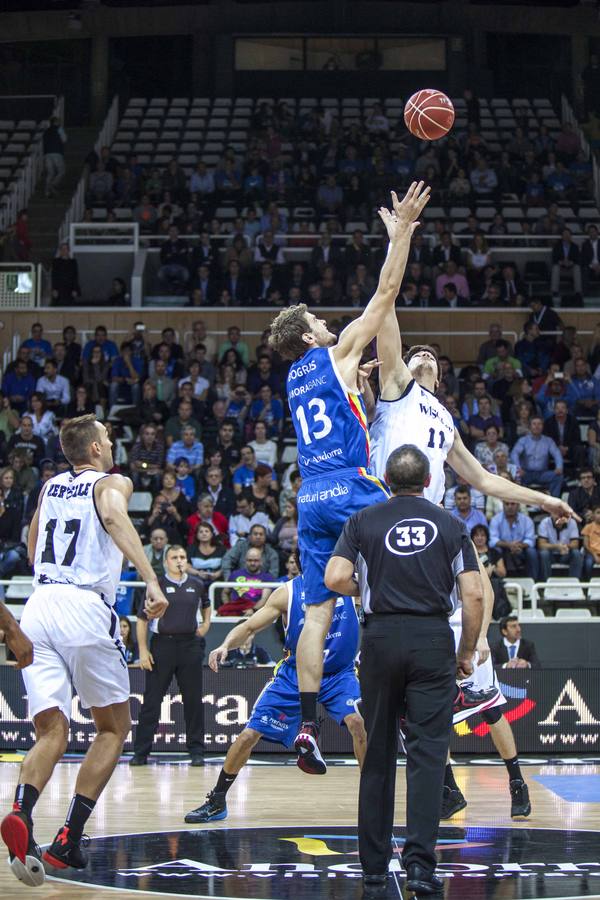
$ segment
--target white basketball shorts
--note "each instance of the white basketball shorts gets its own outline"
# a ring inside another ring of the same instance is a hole
[[[77,693],[83,708],[102,707],[129,700],[130,691],[129,676],[119,629],[119,620],[114,610],[105,603],[97,593],[71,585],[51,584],[36,587],[27,602],[20,622],[22,629],[34,645],[34,659],[32,665],[22,670],[28,699],[30,719],[46,709],[58,707],[69,721],[73,689]]]
[[[454,716],[453,725],[465,719],[477,714],[484,710],[503,705],[507,702],[500,689],[492,661],[491,654],[484,663],[478,666],[479,655],[476,650],[473,659],[473,673],[459,684],[465,684],[469,683],[475,691],[487,691],[493,688],[498,690],[498,695],[490,704],[469,710],[463,710]],[[449,622],[453,631],[456,651],[458,650],[462,629],[462,612],[460,608],[451,616]]]

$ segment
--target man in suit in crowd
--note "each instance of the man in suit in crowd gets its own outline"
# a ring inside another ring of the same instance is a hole
[[[332,244],[331,236],[328,232],[324,232],[319,239],[318,243],[313,249],[311,253],[311,269],[315,277],[323,274],[324,269],[328,266],[333,266],[338,274],[342,268],[342,256],[340,250]]]
[[[568,412],[568,406],[566,400],[556,400],[554,407],[554,414],[545,420],[543,433],[554,440],[558,447],[564,460],[565,468],[571,469],[578,468],[584,464],[586,449],[581,440],[580,429],[577,419]]]
[[[534,643],[521,637],[521,628],[517,615],[510,615],[500,619],[499,626],[502,639],[491,645],[491,652],[494,665],[506,668],[541,668]]]
[[[578,246],[572,241],[572,232],[567,228],[563,228],[561,240],[557,241],[552,250],[552,263],[551,286],[552,294],[555,299],[559,294],[559,284],[561,276],[568,275],[572,278],[573,288],[576,294],[580,295],[582,287],[581,280],[580,253]]]
[[[230,293],[234,305],[242,305],[247,301],[249,292],[248,289],[248,281],[245,275],[242,274],[240,265],[237,260],[231,260],[228,265],[227,271],[221,285],[221,289],[225,289]]]
[[[457,269],[461,266],[462,262],[460,247],[452,243],[452,237],[450,233],[446,231],[441,234],[440,243],[433,251],[432,264],[438,267],[440,272],[444,271],[447,263],[451,261],[455,263]]]

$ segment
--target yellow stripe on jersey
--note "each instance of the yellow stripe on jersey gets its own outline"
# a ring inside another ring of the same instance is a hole
[[[375,476],[370,474],[367,470],[363,468],[358,469],[360,475],[370,480],[376,484],[388,497],[390,496],[388,488],[385,485],[380,479]]]
[[[361,403],[360,396],[357,394],[348,393],[347,396],[351,409],[358,420],[365,433],[366,445],[367,443],[368,458],[370,458],[370,447],[371,445],[367,419],[366,414]]]

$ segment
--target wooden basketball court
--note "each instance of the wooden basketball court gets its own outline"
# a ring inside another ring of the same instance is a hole
[[[228,819],[201,827],[184,825],[184,813],[203,802],[206,793],[214,786],[222,760],[194,769],[186,763],[150,764],[141,770],[120,763],[88,826],[94,862],[88,884],[49,880],[37,890],[17,883],[7,866],[0,866],[0,898],[14,900],[35,896],[73,900],[97,900],[107,887],[114,898],[130,899],[136,895],[277,898],[360,897],[360,881],[354,840],[359,773],[356,765],[331,766],[326,777],[306,777],[292,765],[251,764],[242,772],[228,794]],[[600,766],[594,764],[526,766],[522,769],[529,786],[533,810],[528,821],[511,822],[507,775],[503,766],[489,764],[456,766],[456,777],[469,807],[443,826],[441,848],[462,853],[446,866],[445,897],[501,898],[600,897],[600,835],[577,848],[582,833],[600,831]],[[36,840],[41,844],[49,842],[64,819],[78,770],[77,763],[62,763],[38,804],[35,817]],[[186,888],[186,877],[204,864],[190,862],[188,847],[182,860],[176,832],[185,832],[198,851],[195,860],[208,860],[219,878],[203,878],[201,888]],[[2,812],[11,808],[18,763],[0,763],[0,795]],[[286,861],[269,868],[265,838],[272,830],[278,848],[285,847]],[[404,768],[399,766],[395,822],[400,830],[404,822]],[[245,850],[236,850],[238,833],[260,842],[250,858]],[[389,897],[403,896],[401,876],[391,873]],[[324,859],[328,865],[326,892],[318,887],[315,861],[322,872]],[[112,851],[104,857],[99,837],[119,834],[111,843]],[[110,883],[115,867],[126,880],[125,890]],[[127,857],[131,834],[137,834],[135,856]],[[160,851],[153,834],[166,831],[164,848]],[[556,838],[556,859],[542,856]],[[228,830],[219,855],[217,831]],[[492,878],[490,860],[498,864]],[[492,844],[500,839],[496,855]]]

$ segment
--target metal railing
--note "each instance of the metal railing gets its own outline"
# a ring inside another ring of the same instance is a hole
[[[534,584],[530,595],[531,603],[530,610],[524,606],[524,589],[520,583],[504,579],[504,587],[517,592],[517,613],[526,617],[528,612],[538,610],[538,593],[553,588],[557,590],[564,587],[581,588],[583,592],[595,590],[599,596],[590,598],[589,602],[600,603],[600,583],[584,583],[577,580],[565,578],[558,582],[539,582]],[[245,620],[248,616],[232,616],[220,617],[215,610],[216,591],[225,588],[240,589],[240,583],[229,581],[215,581],[209,587],[208,592],[211,610],[211,622],[230,623],[238,623]],[[16,579],[0,578],[0,586],[5,587],[31,587],[33,593],[33,576],[20,576]],[[535,619],[536,622],[545,623],[558,622],[564,624],[565,621],[579,622],[600,625],[600,615],[566,620],[549,617]],[[18,620],[19,619],[29,595],[13,599],[18,602],[8,604],[8,608]],[[144,581],[120,581],[117,587],[127,589],[146,588]],[[272,591],[285,582],[252,582],[252,588],[268,589]],[[571,602],[564,598],[557,598],[553,602]],[[578,602],[587,602],[579,597]],[[577,602],[576,597],[572,602]]]
[[[79,181],[70,205],[59,230],[59,244],[69,239],[71,224],[80,222],[85,208],[85,197],[88,172],[84,171]],[[94,145],[95,152],[99,154],[102,146],[110,145],[117,130],[119,118],[119,97],[115,95],[103,124]]]
[[[69,240],[71,253],[75,254],[78,251],[90,251],[98,253],[116,253],[120,252],[137,253],[139,246],[139,227],[137,223],[78,223],[72,222],[69,229]]]
[[[558,239],[556,234],[539,234],[531,235],[507,234],[495,235],[485,234],[486,239],[490,252],[497,250],[540,250],[549,251]],[[323,234],[319,232],[282,232],[274,234],[274,243],[283,250],[309,251],[316,246]],[[140,244],[147,247],[150,252],[157,252],[165,241],[169,239],[169,235],[150,235],[141,233]],[[232,239],[232,233],[211,235],[211,241],[218,245],[218,251],[225,250]],[[475,233],[452,233],[454,243],[464,248],[474,239]],[[366,244],[381,242],[382,232],[364,232],[363,236]],[[331,233],[332,242],[343,242],[346,247],[351,237],[347,232]],[[190,244],[200,241],[200,234],[180,234],[178,238]],[[432,249],[435,245],[436,235],[423,231],[423,237]],[[583,242],[588,236],[584,234],[573,234],[574,242]],[[104,223],[104,227],[110,227],[113,223]]]
[[[538,610],[538,602],[547,603],[565,603],[574,604],[579,603],[600,604],[600,582],[582,582],[576,578],[565,577],[557,581],[536,582],[532,587],[530,597],[532,611]],[[566,589],[573,592],[573,596],[560,596],[560,592]],[[600,621],[600,617],[593,617],[592,619]],[[575,596],[576,590],[581,592]],[[591,621],[586,616],[586,621]]]
[[[244,620],[248,618],[247,616],[234,616],[220,617],[215,611],[215,598],[217,590],[224,589],[222,588],[240,590],[241,586],[239,582],[225,581],[215,581],[209,586],[208,593],[211,609],[211,621],[223,622],[227,621],[236,623]],[[252,582],[250,587],[255,588],[274,590],[282,584],[275,582]]]
[[[236,623],[247,618],[243,616],[237,617],[219,617],[215,611],[215,597],[217,589],[230,588],[241,590],[239,582],[219,581],[211,584],[208,591],[211,610],[211,621]],[[0,579],[0,584],[4,587],[31,587],[33,593],[33,576],[21,576],[16,579]],[[18,602],[7,606],[18,620],[28,597],[13,598]],[[127,589],[146,588],[146,583],[142,581],[120,581],[117,587]],[[252,582],[252,588],[268,589],[273,590],[281,585],[277,582]],[[20,605],[19,600],[24,600]]]
[[[35,138],[28,156],[23,162],[15,180],[9,185],[7,196],[3,198],[0,210],[0,231],[4,231],[15,222],[19,211],[26,207],[35,189],[44,166],[43,151],[43,134],[40,130]],[[55,104],[52,115],[57,117],[62,121],[64,114],[64,97],[55,98]]]
[[[517,596],[517,611],[519,615],[523,612],[523,605],[524,593],[522,585],[517,582],[512,582],[504,579],[503,584],[505,589],[509,589],[515,592]]]

